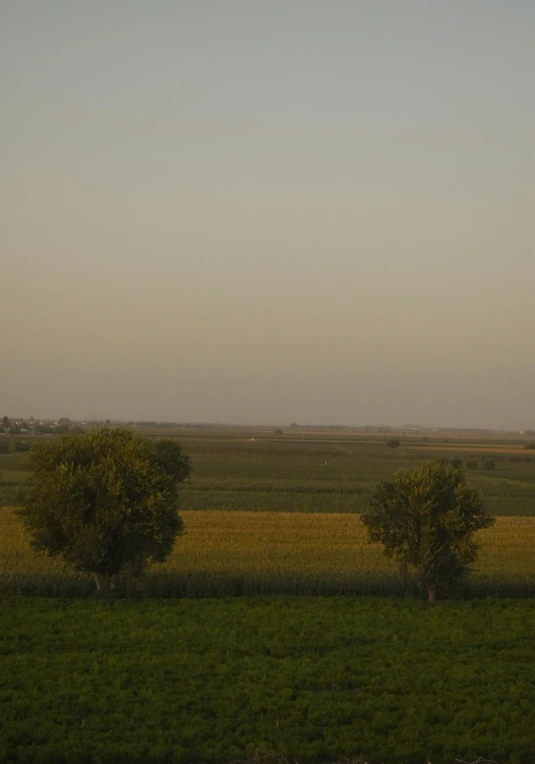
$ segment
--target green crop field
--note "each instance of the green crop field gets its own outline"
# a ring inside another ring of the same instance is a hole
[[[365,438],[347,435],[327,436],[304,432],[301,437],[287,435],[275,437],[265,433],[254,433],[254,440],[239,432],[231,437],[227,434],[200,437],[189,433],[181,434],[180,438],[192,459],[193,475],[183,494],[183,509],[209,509],[316,512],[347,512],[360,513],[366,508],[366,500],[376,481],[403,467],[411,467],[424,459],[459,458],[464,465],[475,462],[476,468],[467,469],[471,480],[485,495],[491,513],[498,515],[535,515],[535,457],[518,443],[506,441],[451,439],[445,444],[442,439],[424,441],[414,438],[401,439],[401,448],[391,449],[385,445],[385,437],[378,435]],[[491,458],[494,463],[494,469],[485,469],[485,460]]]
[[[474,463],[476,468],[467,468],[470,479],[485,494],[490,512],[497,515],[522,516],[535,515],[535,454],[523,448],[525,442],[512,439],[453,437],[446,438],[432,437],[424,442],[421,436],[401,437],[401,448],[391,449],[385,445],[385,435],[378,433],[365,436],[355,434],[306,432],[277,435],[264,431],[213,431],[207,430],[162,430],[159,435],[179,437],[192,461],[193,474],[182,492],[182,508],[186,510],[214,509],[255,511],[360,513],[366,508],[366,500],[376,481],[403,467],[411,467],[424,459],[460,459],[464,466]],[[15,498],[15,486],[28,475],[24,471],[24,453],[0,453],[0,494],[3,487],[10,504]],[[493,460],[494,469],[485,468],[485,459]]]
[[[417,601],[341,598],[285,598],[272,600],[261,598],[225,600],[107,601],[14,598],[1,600],[0,762],[126,764],[157,762],[222,764],[252,757],[255,751],[273,752],[299,764],[334,761],[361,755],[371,764],[418,764],[476,760],[480,755],[502,764],[533,764],[535,747],[535,667],[533,659],[535,612],[533,601],[442,602],[433,607]]]

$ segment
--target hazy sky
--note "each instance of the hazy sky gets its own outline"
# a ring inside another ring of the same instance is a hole
[[[0,414],[253,423],[425,424],[514,428],[535,427],[535,3],[525,0],[0,0]]]

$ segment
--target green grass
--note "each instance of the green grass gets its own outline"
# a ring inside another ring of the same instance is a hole
[[[370,764],[418,764],[474,760],[481,755],[503,764],[533,763],[535,718],[535,669],[533,661],[534,601],[425,604],[408,600],[258,598],[227,601],[88,601],[8,599],[1,601],[0,762],[82,763],[195,762],[221,764],[253,755],[254,750],[273,751],[301,764],[331,761],[363,753]]]

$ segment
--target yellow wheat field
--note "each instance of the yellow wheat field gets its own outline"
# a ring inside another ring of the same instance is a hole
[[[182,590],[187,583],[193,593],[205,582],[207,595],[213,591],[214,582],[228,581],[220,592],[236,593],[229,582],[243,581],[238,592],[350,593],[357,580],[367,582],[364,591],[374,592],[374,579],[383,584],[377,588],[383,592],[385,583],[398,577],[395,565],[384,557],[379,546],[368,544],[365,530],[357,514],[316,514],[252,512],[184,511],[182,515],[187,533],[177,540],[175,551],[165,564],[154,566],[147,578],[160,581],[180,577]],[[481,547],[474,582],[499,581],[514,592],[515,582],[521,585],[524,593],[535,587],[535,517],[498,517],[494,527],[481,532],[478,539]],[[23,575],[26,581],[42,580],[48,576],[74,577],[61,562],[32,552],[24,536],[20,522],[10,509],[4,508],[0,510],[0,576],[4,580]]]

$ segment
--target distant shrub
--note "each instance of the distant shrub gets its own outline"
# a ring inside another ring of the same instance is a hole
[[[462,460],[458,458],[454,458],[450,459],[450,464],[456,469],[461,469],[462,467]]]
[[[392,448],[397,448],[400,446],[400,442],[399,438],[388,438],[386,442],[387,447]]]
[[[531,450],[535,450],[535,441],[531,441],[527,443],[522,447],[525,449]]]
[[[472,459],[469,459],[466,464],[468,469],[478,469],[478,463],[476,460]]]
[[[491,459],[485,459],[482,463],[482,469],[487,470],[494,470],[496,465],[495,466],[495,461]]]

